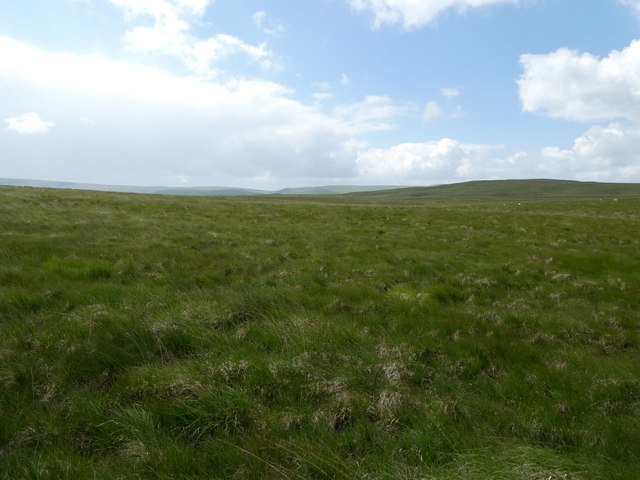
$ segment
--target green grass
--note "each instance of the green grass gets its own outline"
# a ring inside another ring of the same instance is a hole
[[[2,187],[0,197],[0,478],[177,478],[558,479],[640,479],[640,296],[640,198],[611,197],[594,190],[592,198],[538,199],[502,196],[480,200],[434,199],[380,192],[363,196],[215,198],[155,196]]]
[[[599,198],[628,197],[640,197],[640,184],[605,183],[595,182],[584,182],[560,180],[537,179],[533,180],[511,180],[473,181],[462,183],[423,187],[412,187],[372,192],[364,194],[358,193],[353,196],[371,196],[388,201],[394,199],[443,199],[447,200],[456,199],[490,199],[495,200],[500,198],[521,199]]]

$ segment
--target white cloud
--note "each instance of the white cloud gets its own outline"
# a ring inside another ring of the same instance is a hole
[[[572,148],[566,149],[555,147],[544,148],[538,155],[522,155],[523,158],[535,165],[537,171],[561,178],[571,178],[579,180],[618,181],[636,182],[640,180],[640,127],[625,127],[619,124],[613,123],[606,126],[593,126],[575,140]]]
[[[444,113],[442,109],[437,102],[430,101],[424,107],[422,116],[424,121],[428,123],[433,121],[441,117]]]
[[[186,16],[201,17],[205,11],[213,2],[213,0],[108,0],[114,5],[122,9],[130,19],[142,15],[147,15],[159,20],[169,19],[182,16]]]
[[[179,59],[193,72],[202,76],[209,76],[217,74],[216,64],[221,60],[241,53],[267,71],[277,67],[273,54],[267,49],[266,44],[252,45],[230,35],[219,34],[201,40],[190,33],[192,23],[201,19],[212,0],[108,0],[114,5],[122,9],[129,23],[142,22],[148,17],[152,19],[152,26],[137,25],[125,33],[125,42],[128,49],[134,52],[143,53],[159,52]]]
[[[172,75],[157,69],[110,60],[99,56],[85,56],[66,53],[49,53],[29,44],[0,36],[0,76],[4,84],[0,89],[4,110],[25,111],[36,97],[40,108],[62,125],[46,147],[36,144],[18,149],[7,135],[0,144],[0,159],[11,159],[3,174],[19,178],[37,175],[42,178],[60,178],[60,172],[72,172],[84,181],[146,183],[152,171],[156,182],[177,183],[180,177],[201,178],[208,184],[220,184],[222,179],[241,178],[265,182],[281,181],[285,178],[355,178],[357,172],[355,163],[356,151],[364,145],[358,136],[394,127],[393,119],[407,110],[387,97],[368,96],[360,102],[339,106],[329,113],[315,104],[305,104],[290,98],[290,90],[279,84],[265,81],[236,79],[222,82],[187,76]],[[81,135],[69,125],[82,125]],[[80,122],[81,118],[90,119],[93,126]]]
[[[346,86],[350,85],[351,84],[351,80],[349,76],[343,73],[340,80],[341,85]]]
[[[254,22],[258,28],[262,28],[263,25],[266,19],[267,15],[265,11],[256,11],[253,16],[252,18]]]
[[[564,48],[550,54],[538,55],[522,55],[520,59],[524,72],[518,82],[523,111],[529,112],[540,111],[552,117],[581,121],[589,121],[626,118],[635,121],[640,121],[640,40],[634,40],[628,47],[620,51],[613,51],[605,58],[599,58],[588,53],[580,53]]]
[[[369,132],[390,130],[394,129],[393,118],[407,113],[407,108],[396,104],[388,96],[367,96],[363,101],[348,105],[344,105],[337,107],[334,111],[334,117],[340,120],[343,131],[348,132],[353,136]]]
[[[361,177],[370,183],[420,184],[446,183],[478,179],[523,178],[555,178],[597,181],[640,182],[640,127],[626,127],[613,123],[607,126],[593,126],[576,139],[570,148],[546,147],[537,152],[518,151],[510,153],[502,145],[464,144],[452,139],[445,138],[438,141],[399,144],[389,148],[372,149],[362,148],[358,151],[357,164]]]
[[[54,126],[54,122],[43,120],[38,113],[30,112],[14,117],[7,118],[4,120],[7,130],[20,134],[27,135],[43,135],[48,133],[50,129]]]
[[[114,96],[137,102],[171,106],[187,106],[203,109],[214,107],[230,108],[238,102],[249,102],[254,100],[256,96],[264,96],[283,99],[289,90],[283,86],[272,82],[255,80],[232,80],[226,83],[219,83],[208,81],[192,76],[180,76],[169,74],[156,68],[140,66],[108,59],[98,56],[84,56],[67,53],[50,53],[26,43],[9,38],[0,36],[0,73],[7,80],[21,81],[45,90],[55,89],[72,90],[79,94],[107,98]]]
[[[446,99],[450,100],[456,98],[460,96],[460,92],[459,88],[455,87],[446,87],[441,90],[442,94]]]
[[[636,14],[640,15],[640,0],[619,0],[619,2],[623,5],[627,6],[633,10]]]
[[[261,30],[264,34],[272,36],[276,36],[284,34],[285,29],[283,25],[270,17],[265,11],[260,10],[260,11],[255,12],[252,18],[257,28]]]
[[[462,144],[453,139],[445,138],[438,141],[400,144],[387,149],[370,149],[359,152],[357,160],[358,168],[364,176],[374,182],[386,182],[410,184],[418,184],[444,182],[449,182],[468,178],[474,173],[473,168],[478,165],[483,165],[504,147],[497,145],[484,145]]]
[[[190,46],[185,48],[182,55],[184,63],[194,72],[201,75],[207,75],[215,71],[213,68],[219,61],[237,54],[244,54],[249,57],[252,61],[257,62],[264,69],[268,71],[277,67],[272,58],[271,54],[264,43],[257,46],[251,45],[244,42],[235,37],[224,34],[218,34],[208,39],[194,43]]]
[[[405,29],[419,28],[434,21],[440,15],[449,10],[464,12],[469,9],[501,4],[517,3],[521,0],[348,0],[353,10],[370,12],[373,16],[373,23],[374,29],[386,24],[402,24]]]
[[[576,139],[571,148],[547,147],[536,153],[519,152],[510,159],[513,163],[530,165],[530,170],[548,176],[585,180],[618,181],[640,181],[640,41],[636,40],[621,51],[612,51],[606,58],[599,58],[589,53],[580,53],[567,49],[561,49],[546,55],[521,55],[523,73],[518,82],[523,111],[540,112],[552,117],[584,122],[623,119],[630,123],[626,126],[619,123],[592,126],[581,136]],[[622,1],[625,5],[638,6],[640,2]]]

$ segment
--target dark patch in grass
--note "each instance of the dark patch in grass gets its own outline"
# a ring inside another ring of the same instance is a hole
[[[118,374],[130,367],[150,360],[158,349],[156,339],[152,332],[137,323],[121,323],[117,320],[111,319],[101,319],[91,326],[87,333],[86,342],[81,342],[67,354],[65,362],[65,370],[67,377],[71,382],[80,384],[95,383],[107,386],[114,382]]]
[[[76,280],[102,280],[111,278],[113,274],[113,268],[111,264],[105,261],[94,259],[86,259],[73,257],[65,258],[53,257],[42,264],[43,268],[48,271],[58,274],[64,278]]]
[[[174,358],[184,358],[198,351],[199,347],[199,343],[195,337],[190,332],[177,328],[172,328],[160,334],[157,339],[157,343],[158,347],[156,351],[160,356],[168,356]]]
[[[465,293],[461,288],[448,285],[437,285],[431,289],[430,294],[435,300],[441,304],[448,305],[463,302],[468,298]]]
[[[156,411],[161,427],[171,432],[176,439],[187,439],[193,442],[200,442],[205,439],[219,434],[230,435],[248,431],[255,423],[255,406],[242,392],[227,391],[218,392],[192,401],[181,401],[157,406]]]

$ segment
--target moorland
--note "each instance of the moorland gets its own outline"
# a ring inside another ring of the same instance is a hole
[[[466,479],[587,480],[640,478],[640,187],[536,181],[489,183],[325,196],[193,197],[0,186],[0,478],[65,478]]]

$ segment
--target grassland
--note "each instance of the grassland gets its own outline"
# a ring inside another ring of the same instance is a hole
[[[536,179],[516,180],[473,181],[455,184],[440,185],[429,187],[415,187],[384,190],[367,195],[379,201],[383,200],[388,201],[394,200],[409,201],[433,199],[448,200],[457,199],[478,200],[482,199],[487,200],[507,199],[518,200],[525,199],[529,200],[554,199],[582,199],[591,198],[602,199],[607,198],[640,197],[640,184],[619,183],[584,182],[560,180]]]
[[[417,192],[394,197],[391,193],[323,198],[215,198],[155,196],[3,187],[0,192],[0,478],[76,478],[495,479],[559,480],[640,478],[640,235],[640,198],[523,199],[516,195],[478,200],[429,199]]]

